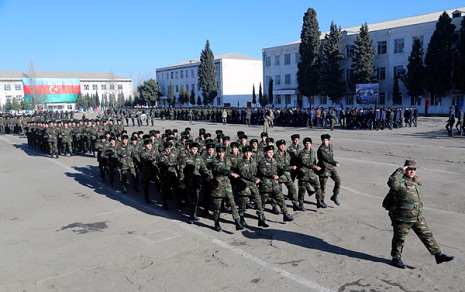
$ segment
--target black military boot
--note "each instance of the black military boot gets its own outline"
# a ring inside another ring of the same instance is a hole
[[[189,224],[193,224],[195,222],[199,221],[199,218],[194,214],[195,215],[191,215],[189,218],[188,222]]]
[[[293,210],[296,211],[305,211],[305,208],[303,208],[303,203],[293,203]]]
[[[263,227],[266,228],[270,226],[266,223],[266,219],[264,215],[265,214],[260,214],[258,217],[258,225],[259,227]]]
[[[215,230],[218,232],[220,232],[222,229],[219,223],[219,221],[216,221],[215,224]]]
[[[338,200],[338,196],[339,195],[335,194],[329,199],[331,200],[338,206],[340,206],[340,201]]]
[[[241,218],[238,218],[234,220],[236,225],[236,230],[243,230],[244,228],[245,227],[241,224],[240,219]]]
[[[247,227],[248,227],[248,225],[245,220],[244,216],[241,216],[240,218],[240,222],[242,226]]]
[[[323,201],[325,200],[319,199],[317,201],[317,208],[327,208],[327,206],[325,202]]]
[[[126,194],[127,192],[127,190],[126,185],[123,185],[123,194]]]
[[[283,220],[284,222],[288,222],[293,221],[293,217],[286,211],[284,212],[283,213]]]
[[[406,267],[406,266],[400,258],[393,258],[391,264],[396,267],[398,268],[405,269]]]
[[[272,213],[278,215],[280,214],[279,209],[278,211],[277,205],[273,205],[272,208]]]
[[[452,256],[448,256],[440,252],[436,252],[438,253],[434,254],[435,258],[437,264],[440,264],[444,262],[448,262],[454,259],[454,257]]]
[[[306,211],[306,207],[305,209],[303,202],[300,202],[299,205],[300,211]]]

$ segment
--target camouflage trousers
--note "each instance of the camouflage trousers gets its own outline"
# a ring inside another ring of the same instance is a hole
[[[320,185],[320,180],[315,176],[314,178],[308,181],[304,181],[300,180],[298,182],[299,191],[298,192],[298,201],[299,203],[303,203],[306,191],[310,197],[313,193],[316,193],[316,198],[317,200],[324,199]]]
[[[48,141],[49,154],[51,155],[59,153],[58,152],[57,141]]]
[[[188,202],[189,206],[189,215],[191,216],[196,215],[197,211],[200,190],[201,186],[199,185],[194,184],[192,185],[187,185],[185,192],[187,193]]]
[[[264,208],[270,197],[271,199],[272,204],[277,204],[280,208],[281,212],[286,212],[287,210],[287,206],[285,203],[281,188],[273,188],[273,191],[270,193],[261,193],[261,197],[262,203]]]
[[[326,190],[326,184],[328,177],[332,179],[334,182],[333,195],[338,195],[340,190],[341,180],[341,179],[338,173],[335,169],[334,169],[330,171],[330,175],[328,176],[320,176],[319,178],[321,191],[322,195],[321,194],[321,199],[324,199],[324,195]]]
[[[238,209],[235,203],[231,183],[220,183],[216,188],[212,190],[211,196],[213,197],[213,203],[214,207],[213,214],[213,218],[214,222],[219,222],[222,204],[224,200],[228,203],[231,208],[232,216],[234,220],[239,219]]]
[[[133,167],[122,167],[119,172],[120,176],[120,180],[122,185],[125,186],[127,185],[127,172],[129,171],[131,175],[135,187],[137,184],[137,176],[136,169]]]
[[[263,213],[263,207],[261,199],[261,196],[256,187],[255,186],[255,191],[250,188],[251,187],[246,187],[245,189],[238,192],[239,200],[239,205],[238,207],[239,211],[239,216],[242,217],[244,216],[247,208],[248,203],[249,203],[251,199],[255,204],[256,212],[257,216]]]
[[[394,234],[393,234],[391,254],[392,258],[400,258],[401,256],[405,239],[411,228],[413,230],[428,250],[432,255],[441,251],[437,243],[424,218],[425,217],[420,217],[420,220],[415,222],[404,222],[396,220],[391,218],[393,229]]]
[[[296,187],[294,181],[289,181],[287,182],[283,182],[280,184],[284,184],[286,187],[288,191],[288,198],[294,203],[296,203],[298,200],[298,195]]]

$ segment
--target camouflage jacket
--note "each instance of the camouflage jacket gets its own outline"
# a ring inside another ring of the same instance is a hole
[[[158,169],[157,164],[157,157],[155,156],[153,151],[150,151],[144,148],[141,152],[138,153],[142,170],[145,174],[154,172]],[[137,146],[136,144],[136,146],[133,145],[136,150]]]
[[[214,180],[219,184],[231,183],[229,177],[232,171],[231,170],[232,164],[231,160],[227,158],[221,159],[217,157],[213,159],[212,164],[212,171],[214,178]]]
[[[157,159],[158,165],[158,167],[160,171],[160,176],[168,176],[171,174],[169,173],[176,175],[177,177],[177,158],[176,154],[172,151],[168,154],[166,151],[162,151],[159,155]]]
[[[261,181],[260,188],[260,192],[262,192],[266,193],[271,192],[278,187],[279,187],[279,182],[273,178],[273,176],[278,174],[278,165],[277,161],[273,158],[269,158],[265,157],[259,162],[258,167],[259,176],[262,182]]]
[[[295,145],[293,142],[287,149],[287,151],[291,156],[291,158],[290,165],[294,166],[297,165],[298,161],[297,158],[299,154],[303,149],[303,147],[299,144]]]
[[[390,191],[393,197],[393,203],[389,212],[389,216],[394,220],[405,222],[416,222],[422,218],[422,207],[421,184],[416,176],[412,179],[411,179],[404,175],[405,171],[403,168],[399,168],[389,177],[388,184]]]
[[[134,167],[134,163],[131,156],[131,145],[129,144],[126,145],[120,144],[117,147],[117,154],[119,159],[120,167],[124,169],[132,168]]]
[[[316,158],[317,156],[314,150],[312,149],[308,150],[304,148],[299,154],[297,158],[298,162],[298,167],[297,178],[300,180],[305,181],[309,181],[313,180],[318,177],[317,176],[315,170],[316,165],[317,167],[317,162]]]
[[[332,145],[326,146],[323,144],[321,144],[317,152],[318,161],[318,165],[322,168],[320,171],[320,176],[329,176],[331,170],[335,169],[335,167],[338,162],[334,160],[334,154]]]
[[[281,152],[279,150],[273,155],[274,159],[276,159],[278,167],[278,171],[279,181],[281,183],[286,183],[292,181],[290,173],[291,169],[290,168],[290,164],[291,156],[287,151]]]
[[[207,167],[203,158],[198,154],[194,156],[191,152],[187,152],[185,156],[180,160],[179,167],[179,180],[186,185],[189,186],[195,185],[200,186],[202,181],[202,174],[211,178],[213,177],[212,173]]]
[[[258,166],[256,162],[252,159],[248,160],[248,159],[243,158],[238,161],[237,166],[238,173],[240,176],[241,185],[240,183],[240,189],[250,188],[255,189],[255,193],[258,193],[258,189],[256,183],[254,182],[258,179],[257,172],[258,170]]]

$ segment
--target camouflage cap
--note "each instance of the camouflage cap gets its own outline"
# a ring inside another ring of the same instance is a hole
[[[220,145],[216,147],[216,152],[226,152],[226,147],[222,145]]]
[[[268,133],[266,132],[262,132],[260,135],[260,137],[268,137]]]
[[[270,137],[269,136],[266,140],[266,143],[274,143],[274,138]]]
[[[417,167],[417,165],[415,161],[411,159],[406,159],[408,160],[405,160],[404,166],[407,166],[409,168],[416,169]]]

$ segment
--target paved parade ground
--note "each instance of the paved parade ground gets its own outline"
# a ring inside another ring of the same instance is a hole
[[[203,217],[194,225],[187,224],[186,209],[182,213],[174,208],[165,212],[160,205],[160,198],[151,187],[152,204],[145,204],[142,193],[130,190],[124,195],[117,180],[116,191],[100,181],[96,158],[89,155],[52,159],[33,149],[28,149],[25,136],[0,135],[0,291],[301,291],[464,291],[465,223],[465,136],[448,137],[445,128],[446,118],[419,118],[419,126],[384,131],[294,128],[273,127],[268,134],[276,140],[284,138],[289,146],[291,134],[313,138],[313,149],[319,148],[321,134],[330,132],[342,182],[339,207],[328,199],[334,182],[328,180],[327,195],[328,209],[317,209],[314,196],[306,198],[307,212],[290,212],[295,218],[294,222],[282,223],[282,216],[265,212],[270,228],[258,228],[254,210],[249,210],[246,219],[250,227],[237,232],[230,214],[222,214],[222,232],[215,232],[212,220]],[[443,252],[456,257],[454,261],[438,265],[413,232],[408,235],[402,257],[405,263],[416,268],[401,270],[390,265],[392,230],[387,212],[380,205],[388,190],[387,179],[408,158],[415,159],[419,167],[417,173],[423,183],[424,215]],[[209,123],[157,120],[154,127],[125,127],[128,131],[156,129],[160,130],[191,127],[193,136],[197,138],[198,128],[205,128],[214,135],[216,129],[221,129],[235,141],[237,130],[243,130],[251,138],[259,138],[262,126],[228,125]]]

